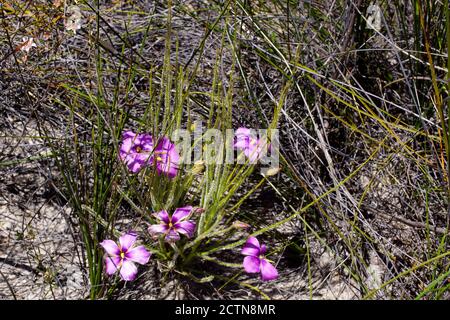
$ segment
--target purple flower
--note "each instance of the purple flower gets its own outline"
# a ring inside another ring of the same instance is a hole
[[[137,269],[135,262],[144,265],[150,260],[151,253],[146,250],[144,246],[140,246],[134,247],[137,235],[133,233],[129,233],[122,235],[119,239],[119,246],[113,240],[105,240],[100,243],[107,253],[105,256],[105,269],[107,274],[110,275],[114,274],[120,268],[120,274],[123,280],[127,281],[131,281],[135,279],[137,274]]]
[[[156,163],[156,167],[158,174],[165,173],[169,178],[173,178],[177,175],[178,167],[180,160],[180,156],[175,146],[167,137],[164,137],[159,140],[154,152],[154,159]]]
[[[265,152],[267,148],[267,144],[261,139],[257,139],[250,129],[241,127],[237,129],[235,134],[236,140],[234,146],[235,148],[243,151],[245,155],[249,160],[250,163],[255,163],[264,156]]]
[[[169,242],[175,242],[180,240],[180,234],[184,234],[189,238],[194,235],[195,227],[195,222],[191,220],[186,220],[192,215],[193,211],[191,206],[185,206],[187,207],[177,208],[171,217],[165,210],[163,210],[158,212],[153,215],[162,222],[161,223],[152,225],[148,228],[149,233],[155,236],[162,234],[166,235],[165,236],[165,240]]]
[[[153,140],[151,135],[145,133],[141,134],[137,134],[131,131],[125,131],[122,136],[123,140],[119,152],[120,159],[126,164],[131,172],[136,173],[140,171],[144,167],[152,162]]]
[[[259,242],[256,237],[249,237],[242,250],[241,253],[246,256],[244,259],[243,264],[244,268],[247,273],[261,273],[261,279],[264,281],[268,281],[273,280],[278,278],[278,273],[275,267],[265,259],[264,255],[266,252],[266,247],[264,244],[260,246]]]

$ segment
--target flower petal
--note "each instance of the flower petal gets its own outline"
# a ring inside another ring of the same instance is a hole
[[[158,162],[157,166],[157,170],[158,174],[165,174],[168,178],[172,179],[172,178],[176,177],[179,168],[174,165],[169,163],[162,164]]]
[[[124,260],[122,264],[122,266],[120,270],[120,274],[123,280],[128,281],[132,281],[136,278],[137,272],[137,268],[135,264],[131,261]]]
[[[237,137],[246,137],[251,136],[251,130],[249,128],[241,127],[236,130],[235,135]]]
[[[159,140],[156,148],[155,151],[160,151],[158,152],[164,151],[165,153],[163,154],[167,154],[173,146],[173,143],[171,143],[170,139],[164,136],[165,137],[160,138]]]
[[[196,226],[194,221],[190,220],[188,221],[184,221],[176,223],[173,227],[174,227],[175,231],[185,235],[190,238],[191,237],[194,235],[195,228]]]
[[[146,133],[144,133],[139,135],[140,145],[143,151],[153,151],[153,139],[151,135]]]
[[[128,167],[129,169],[132,173],[136,173],[140,171],[144,166],[145,163],[140,161],[136,161],[135,157],[133,160],[128,163]]]
[[[250,256],[254,256],[256,257],[260,255],[260,246],[259,242],[256,237],[249,237],[242,250],[241,249],[241,254]]]
[[[129,260],[140,264],[145,264],[149,261],[151,254],[144,246],[139,246],[137,247],[132,249],[125,253],[125,260]]]
[[[170,220],[169,214],[168,214],[166,210],[162,210],[160,211],[153,214],[153,215],[160,220],[166,224],[169,224]]]
[[[249,163],[253,164],[257,162],[261,157],[262,156],[260,148],[256,146],[250,144],[248,148],[244,150],[244,153],[249,160]]]
[[[130,131],[124,131],[122,135],[122,143],[119,152],[121,159],[122,159],[128,154],[129,154],[133,146],[136,135],[134,132]]]
[[[172,229],[167,233],[167,234],[165,238],[166,241],[169,242],[175,242],[181,239],[179,233]]]
[[[184,206],[186,207],[177,208],[173,214],[172,217],[172,223],[174,224],[188,217],[192,211],[192,206]]]
[[[251,131],[250,129],[241,127],[236,130],[235,134],[236,140],[234,146],[234,147],[238,149],[245,150],[249,148],[252,137]]]
[[[265,259],[261,259],[261,279],[264,281],[268,281],[273,280],[278,278],[278,273],[275,267]]]
[[[256,273],[260,272],[260,259],[256,257],[252,256],[248,256],[244,258],[243,264],[244,268],[247,273]]]
[[[133,245],[135,243],[137,236],[135,233],[131,232],[121,236],[119,239],[120,246],[122,250],[122,252],[126,253]]]
[[[139,163],[143,166],[151,164],[153,162],[152,155],[149,153],[151,152],[143,152],[135,154],[134,161]]]
[[[267,248],[265,244],[262,244],[260,248],[260,255],[264,255],[266,252]]]
[[[236,149],[245,150],[249,147],[249,138],[247,137],[241,137],[243,138],[238,138],[234,144],[234,146]]]
[[[249,162],[253,164],[254,163],[255,163],[259,160],[264,156],[268,154],[268,146],[266,142],[262,139],[256,139],[258,140],[251,141],[248,148],[244,150],[244,154],[249,158]]]
[[[158,174],[164,173],[166,175],[170,178],[174,178],[176,175],[178,170],[178,166],[180,161],[180,156],[174,144],[166,137],[162,137],[159,141],[154,153],[156,161],[156,167]]]
[[[165,224],[155,224],[150,226],[149,225],[148,232],[152,235],[157,235],[166,233],[168,229],[168,226]]]
[[[109,275],[111,275],[115,273],[120,266],[121,260],[121,258],[119,257],[115,257],[105,256],[105,272]]]
[[[133,131],[129,130],[122,132],[122,138],[123,140],[128,139],[133,139],[136,135]]]
[[[249,159],[249,163],[253,164],[263,157],[267,152],[267,143],[262,139],[257,139],[256,131],[246,128],[238,128],[235,134],[236,138],[235,145],[234,143],[235,148],[242,150],[247,158]]]
[[[122,143],[120,147],[119,154],[121,160],[124,161],[125,161],[127,156],[129,155],[133,144],[132,145],[132,140],[130,137],[129,139],[125,139]]]
[[[171,179],[175,177],[177,175],[178,169],[179,156],[177,157],[172,157],[165,155],[167,156],[160,156],[156,158],[157,160],[156,167],[158,174],[164,174]]]
[[[110,240],[105,240],[100,243],[100,244],[105,250],[108,254],[115,257],[120,255],[120,249],[116,243],[114,241]]]

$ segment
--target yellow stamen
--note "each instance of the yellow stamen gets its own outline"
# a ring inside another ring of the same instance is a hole
[[[142,148],[139,146],[136,147],[136,152],[139,153],[142,151]]]
[[[125,258],[125,253],[123,252],[120,253],[120,258],[123,259]]]

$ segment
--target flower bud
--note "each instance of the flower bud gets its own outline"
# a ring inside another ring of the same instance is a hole
[[[266,177],[271,176],[273,176],[279,173],[281,169],[280,167],[272,167],[268,169],[264,169],[262,173],[262,175]]]
[[[201,214],[206,211],[204,210],[206,209],[199,207],[194,207],[192,211],[192,214]]]
[[[232,226],[237,229],[246,229],[250,227],[250,225],[246,223],[242,222],[238,220],[236,220],[236,221],[232,223],[234,224]]]
[[[192,169],[192,173],[195,175],[200,174],[204,171],[205,167],[205,162],[202,160],[199,160],[195,161]]]

